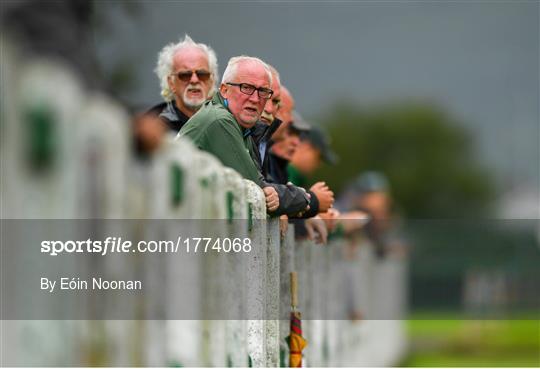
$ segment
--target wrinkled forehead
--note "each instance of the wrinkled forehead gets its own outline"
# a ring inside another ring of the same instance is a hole
[[[207,54],[204,51],[197,47],[192,47],[188,46],[183,48],[175,53],[173,57],[173,68],[177,70],[178,69],[195,69],[202,68],[209,69],[209,63]]]
[[[270,82],[269,75],[267,70],[261,63],[253,61],[243,61],[238,64],[236,73],[235,78],[235,83],[248,83],[253,85],[257,87],[263,87],[270,88]]]

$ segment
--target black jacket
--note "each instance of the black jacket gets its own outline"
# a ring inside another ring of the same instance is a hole
[[[267,172],[264,167],[269,158],[269,148],[271,144],[271,136],[282,122],[276,119],[270,126],[260,122],[250,129],[248,133],[251,139],[251,144],[250,153],[255,163],[264,179],[264,183],[275,188],[278,194],[280,204],[278,208],[272,215],[280,215],[284,214],[292,216],[305,209],[309,202],[307,199],[306,192],[302,189],[296,186],[287,184],[287,182],[280,183],[267,176]],[[262,159],[260,149],[262,143],[264,148],[263,155]]]
[[[271,183],[279,183],[286,184],[287,182],[279,181],[271,177],[269,170],[269,158],[270,148],[274,143],[271,138],[275,131],[279,128],[282,123],[280,119],[275,119],[270,126],[266,124],[259,122],[252,128],[252,135],[257,151],[258,158],[256,158],[261,170],[261,172],[267,181]],[[263,150],[263,157],[259,156]]]
[[[279,119],[275,119],[270,126],[260,122],[257,123],[252,129],[251,135],[253,140],[253,150],[255,153],[253,158],[260,170],[267,183],[271,183],[285,185],[289,184],[287,170],[288,161],[277,156],[271,152],[271,148],[274,143],[270,138],[282,123]],[[304,218],[309,218],[318,214],[319,206],[319,201],[313,192],[307,191],[311,196],[309,203],[310,209],[300,217]],[[291,196],[299,196],[298,190],[304,197],[304,191],[296,186],[287,186],[290,190]],[[281,207],[281,202],[284,201],[284,208],[288,206],[286,201],[290,199],[280,197],[280,209]],[[285,214],[292,215],[296,215],[296,213],[290,212],[285,212]],[[263,151],[263,158],[261,158],[261,151]]]
[[[288,177],[287,168],[289,161],[285,159],[279,157],[272,153],[271,149],[267,156],[268,163],[267,164],[269,172],[267,177],[274,180],[278,183],[285,184],[289,182]],[[313,192],[308,190],[307,192],[311,195],[310,201],[309,203],[310,209],[301,216],[301,218],[309,218],[317,215],[319,211],[319,200]]]
[[[149,109],[146,114],[157,116],[166,124],[168,128],[176,133],[178,133],[180,130],[189,119],[189,118],[177,108],[174,100],[169,102],[164,102],[156,105]]]

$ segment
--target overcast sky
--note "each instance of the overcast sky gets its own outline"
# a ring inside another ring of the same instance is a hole
[[[320,2],[210,2],[157,1],[140,3],[140,12],[133,16],[120,7],[109,8],[106,2],[98,2],[98,6],[106,8],[112,29],[105,34],[97,33],[95,38],[101,60],[108,64],[128,56],[136,67],[138,87],[126,97],[133,103],[148,106],[160,100],[158,81],[153,72],[158,51],[167,43],[177,40],[187,32],[197,41],[209,44],[217,53],[221,74],[229,57],[241,54],[258,56],[277,67],[284,83],[295,95],[298,110],[307,118],[315,118],[336,100],[346,97],[363,105],[411,97],[439,103],[471,129],[478,143],[477,148],[482,160],[497,170],[502,184],[540,186],[539,79],[539,3],[535,1],[472,1]]]

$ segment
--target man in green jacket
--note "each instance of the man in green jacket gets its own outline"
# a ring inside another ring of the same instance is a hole
[[[225,165],[234,169],[245,178],[250,180],[262,187],[266,197],[268,211],[277,215],[282,214],[292,214],[305,211],[309,202],[309,195],[297,187],[284,185],[266,183],[259,169],[253,159],[255,147],[250,137],[253,127],[259,119],[268,99],[272,97],[273,92],[270,87],[272,83],[271,71],[267,65],[258,58],[241,56],[231,58],[224,73],[219,91],[211,101],[206,102],[203,106],[184,126],[179,132],[179,136],[189,137],[197,147],[214,155]]]
[[[180,136],[189,137],[197,147],[214,155],[225,165],[234,169],[245,178],[250,180],[260,185],[262,184],[258,171],[250,155],[249,128],[243,127],[235,122],[234,118],[224,106],[224,98],[217,92],[212,99],[204,105],[200,112],[187,122],[185,128],[181,129]]]

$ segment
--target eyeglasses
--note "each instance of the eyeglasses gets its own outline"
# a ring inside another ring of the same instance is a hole
[[[203,70],[194,70],[192,71],[182,71],[178,72],[175,74],[179,80],[184,81],[182,82],[187,82],[191,80],[193,74],[195,73],[200,81],[205,82],[210,78],[211,74],[209,71]]]
[[[267,99],[271,97],[273,95],[273,91],[272,90],[268,88],[260,87],[258,88],[250,84],[244,83],[225,83],[232,86],[237,86],[239,87],[241,92],[247,95],[253,95],[254,92],[257,91],[259,98]]]

